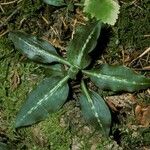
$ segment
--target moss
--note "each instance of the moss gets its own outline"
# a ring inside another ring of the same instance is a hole
[[[130,1],[128,2],[126,1],[121,4],[120,12],[119,17],[115,26],[111,29],[107,26],[106,31],[102,37],[103,38],[105,38],[108,33],[109,35],[109,43],[108,41],[107,46],[104,53],[103,53],[107,62],[107,63],[122,64],[122,51],[124,51],[127,55],[131,54],[132,57],[134,57],[133,54],[139,55],[140,54],[145,50],[145,48],[149,47],[149,34],[148,32],[150,27],[149,22],[150,18],[149,7],[149,0],[140,0],[137,2],[133,3]],[[104,39],[107,40],[108,40],[108,39]]]
[[[20,108],[29,90],[31,90],[43,77],[42,73],[38,66],[34,63],[28,63],[24,61],[21,60],[22,55],[21,55],[13,50],[13,47],[10,41],[5,38],[1,38],[0,41],[0,51],[1,55],[0,56],[2,56],[0,60],[0,72],[1,70],[0,77],[0,98],[1,108],[0,110],[2,122],[1,121],[0,134],[5,134],[5,138],[8,138],[7,143],[11,145],[16,146],[17,142],[19,142],[18,148],[22,148],[23,142],[32,143],[34,142],[27,142],[29,138],[31,140],[32,139],[29,132],[28,128],[25,132],[23,131],[20,132],[20,136],[15,130],[14,127],[14,123],[16,114]],[[22,142],[22,137],[29,137],[23,141]],[[2,140],[3,142],[3,137]]]
[[[42,80],[44,76],[40,66],[32,62],[27,59],[23,58],[21,54],[17,52],[15,52],[11,43],[7,38],[0,38],[0,51],[1,55],[0,64],[1,62],[0,69],[1,72],[0,77],[0,104],[1,102],[0,111],[2,121],[0,129],[0,135],[4,133],[4,137],[0,141],[5,143],[17,150],[34,150],[51,149],[64,150],[69,149],[71,135],[67,127],[66,128],[60,127],[60,117],[64,111],[63,109],[57,113],[50,116],[47,120],[40,123],[32,127],[24,128],[17,130],[16,131],[14,127],[15,117],[20,108],[25,100],[27,93],[33,89],[35,85],[36,85]],[[21,81],[18,83],[14,83],[18,80]],[[17,84],[15,88],[13,87]],[[37,135],[35,134],[37,131]],[[7,139],[5,142],[5,138]]]
[[[21,4],[21,8],[22,6],[21,11],[21,15],[24,15],[22,16],[26,18],[29,17],[36,17],[40,14],[38,14],[38,10],[43,6],[43,4],[42,0],[30,1],[32,0],[23,0]]]
[[[149,30],[149,24],[150,14],[148,13],[149,11],[149,1],[147,0],[143,0],[145,1],[140,0],[140,1],[133,3],[127,3],[123,4],[121,8],[121,12],[119,16],[119,19],[117,24],[118,36],[120,44],[124,46],[127,49],[131,51],[132,50],[143,50],[144,48],[149,46],[149,39],[143,35],[147,35]]]
[[[71,142],[71,134],[68,128],[69,127],[65,127],[65,128],[61,126],[60,122],[60,118],[64,110],[62,108],[62,110],[54,114],[50,115],[50,116],[47,120],[42,122],[40,125],[40,127],[42,131],[45,135],[47,139],[47,144],[49,148],[50,146],[50,149],[55,150],[65,150],[69,149]]]
[[[143,128],[139,130],[141,131],[140,132],[143,138],[143,141],[144,145],[149,146],[150,146],[150,128]]]
[[[136,130],[128,128],[125,127],[124,129],[122,128],[121,142],[121,146],[128,150],[136,149],[134,150],[142,149],[144,145],[144,147],[145,147],[150,145],[150,139],[149,141],[150,137],[149,139],[150,135],[150,129],[146,128],[137,128]]]
[[[14,128],[15,116],[23,103],[28,92],[32,90],[36,84],[42,80],[45,75],[40,66],[24,58],[20,53],[15,51],[13,45],[6,37],[0,39],[0,104],[1,102],[0,109],[1,122],[0,131],[0,141],[11,146],[12,149],[23,150],[50,150],[48,149],[57,150],[63,150],[70,149],[77,146],[82,150],[91,149],[95,146],[97,150],[109,149],[111,145],[116,145],[117,150],[119,146],[110,139],[102,138],[99,132],[94,132],[89,126],[85,125],[85,122],[81,116],[79,108],[75,101],[72,106],[72,102],[65,105],[64,108],[55,114],[49,115],[51,116],[44,121],[31,127],[15,130]],[[111,32],[105,32],[110,39],[107,48],[105,56],[107,62],[121,64],[122,50],[130,52],[137,50],[142,51],[149,46],[149,40],[146,36],[149,28],[149,23],[148,21],[150,16],[148,12],[148,0],[143,1],[139,0],[136,5],[126,2],[122,5],[119,19],[116,25],[111,30],[110,27],[105,29]],[[42,34],[49,31],[49,25],[56,23],[63,11],[59,11],[52,12],[56,9],[49,10],[50,6],[46,6],[46,10],[41,11],[44,3],[40,0],[34,1],[28,0],[24,0],[16,6],[12,4],[12,5],[5,6],[6,14],[6,19],[20,4],[21,8],[17,14],[12,17],[7,25],[7,29],[20,29],[32,33]],[[122,125],[118,126],[120,137],[120,143],[117,141],[124,149],[134,149],[143,145],[150,145],[149,136],[149,130],[139,129],[138,133],[131,129],[128,129],[127,124],[131,122],[133,123],[133,115],[127,119],[122,117]],[[43,21],[39,16],[41,14],[47,18],[50,24],[45,27]],[[142,103],[144,99],[149,102],[148,93],[143,93],[144,95],[140,96]],[[62,125],[61,120],[63,117],[67,120],[65,126]],[[25,17],[25,21],[21,25],[20,23]],[[70,17],[74,15],[73,11]],[[60,27],[58,31],[63,30]],[[4,14],[2,16],[5,20]]]

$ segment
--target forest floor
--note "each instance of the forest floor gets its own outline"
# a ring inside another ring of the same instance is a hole
[[[120,93],[114,96],[114,93],[103,91],[97,91],[103,95],[103,96],[112,110],[113,121],[110,138],[105,138],[91,126],[86,123],[82,115],[77,97],[78,97],[78,86],[73,83],[75,92],[61,110],[51,116],[44,121],[30,127],[15,130],[14,123],[16,115],[27,95],[44,77],[48,75],[47,69],[29,60],[16,51],[12,43],[8,38],[9,31],[16,30],[20,30],[30,34],[33,34],[47,40],[59,50],[61,55],[65,56],[68,43],[76,26],[84,22],[84,15],[80,6],[64,7],[55,7],[45,4],[40,0],[16,0],[12,1],[8,0],[1,0],[0,3],[0,150],[65,150],[139,150],[150,150],[150,89],[132,93]],[[119,17],[115,26],[111,26],[105,25],[102,29],[99,44],[99,48],[101,55],[96,62],[96,65],[104,63],[123,65],[131,68],[140,74],[150,77],[150,24],[149,25],[150,15],[149,11],[150,5],[149,0],[136,0],[132,1],[128,0],[119,1],[121,7]],[[80,0],[72,0],[73,3],[76,2],[80,3]]]

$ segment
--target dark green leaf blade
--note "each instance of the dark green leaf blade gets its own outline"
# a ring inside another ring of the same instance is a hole
[[[107,64],[105,64],[100,67],[101,68],[91,70],[89,71],[82,71],[86,74],[87,74],[96,85],[101,88],[104,89],[115,91],[127,91],[131,92],[143,89],[149,88],[150,86],[150,78],[147,78],[141,75],[136,74],[135,72],[130,69],[126,67],[120,66],[111,66]]]
[[[27,100],[21,109],[17,116],[16,123],[16,128],[30,125],[45,119],[49,114],[55,112],[60,109],[60,108],[65,102],[67,98],[69,89],[67,82],[69,76],[65,76],[64,78],[56,77],[52,76],[54,77],[47,78],[40,83],[35,90],[32,91],[28,96]]]
[[[61,77],[65,76],[66,72],[64,66],[60,64],[54,64],[52,65],[48,66],[50,65],[47,66],[42,65],[42,68],[44,66],[45,69],[42,70],[44,70],[44,74],[47,76],[45,77],[49,76],[47,77],[52,76],[57,76]]]
[[[76,31],[73,39],[70,43],[67,49],[67,57],[69,62],[74,65],[80,67],[78,68],[83,68],[87,67],[90,63],[90,57],[88,55],[95,47],[97,43],[97,40],[100,34],[101,27],[101,23],[99,22],[88,22],[88,24],[83,26],[79,26]]]
[[[44,2],[50,5],[57,6],[63,6],[67,4],[63,1],[65,0],[43,0]]]
[[[83,93],[80,98],[81,109],[83,114],[87,121],[91,123],[97,127],[97,128],[102,130],[104,134],[108,135],[110,131],[111,119],[111,115],[108,107],[100,95],[93,91],[88,91],[85,86],[83,82],[82,84],[82,87]]]
[[[53,62],[58,61],[58,55],[54,47],[49,43],[48,42],[31,35],[17,31],[14,31],[9,33],[9,37],[13,42],[16,48],[18,49],[29,58],[33,60],[38,61],[44,63],[49,63]]]

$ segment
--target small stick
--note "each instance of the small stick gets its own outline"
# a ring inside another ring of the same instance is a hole
[[[124,66],[125,63],[125,55],[124,50],[120,51],[122,52],[122,60]]]
[[[4,9],[2,7],[0,3],[0,8],[3,13],[5,13]]]
[[[53,27],[51,25],[50,28],[51,28],[55,35],[57,35],[57,33]]]
[[[20,0],[16,3],[18,4],[24,0]]]
[[[21,7],[19,7],[13,11],[6,19],[1,25],[0,23],[0,27],[3,27],[5,23],[6,23],[11,19],[13,15],[17,13],[18,9],[19,11]]]
[[[12,4],[17,2],[17,0],[12,1],[3,3],[0,3],[0,5],[7,5]]]
[[[13,15],[17,13],[17,11],[22,7],[19,7],[13,11],[7,18],[5,21],[5,23],[9,21],[12,17]]]
[[[144,37],[150,37],[150,35],[144,35]]]
[[[143,57],[143,56],[149,52],[150,52],[150,47],[148,48],[139,56],[137,57],[139,58]]]
[[[150,66],[145,66],[147,67],[144,67],[140,69],[136,68],[138,69],[135,68],[135,70],[139,70],[140,71],[144,70],[145,72],[145,70],[150,71]]]
[[[146,62],[149,62],[150,60],[149,59],[150,53],[148,53],[147,57]]]
[[[143,53],[133,60],[131,61],[130,65],[135,61],[140,58],[144,56],[145,55],[150,52],[150,47],[146,49]]]
[[[1,34],[0,37],[4,36],[5,35],[10,31],[8,30],[7,30]]]
[[[64,17],[60,17],[61,20],[65,28],[67,28],[67,26],[63,18]]]
[[[75,33],[75,26],[77,22],[77,19],[75,19],[73,25],[72,24],[73,28],[73,31],[71,35],[71,38],[72,40]]]
[[[20,22],[20,24],[18,28],[19,29],[20,29],[22,25],[26,18],[23,18]]]
[[[41,16],[43,20],[44,20],[47,25],[49,25],[49,21],[43,16]]]

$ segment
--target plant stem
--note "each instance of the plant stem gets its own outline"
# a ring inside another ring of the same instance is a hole
[[[73,5],[83,7],[85,5],[80,3],[76,3]]]
[[[55,58],[60,62],[71,67],[73,66],[73,65],[69,63],[69,62],[64,59],[60,57],[55,55]]]
[[[87,94],[87,92],[85,84],[83,80],[81,82],[81,87],[83,91],[85,94],[86,96]]]
[[[91,73],[86,70],[82,70],[82,74],[83,73],[87,75],[91,75]]]

